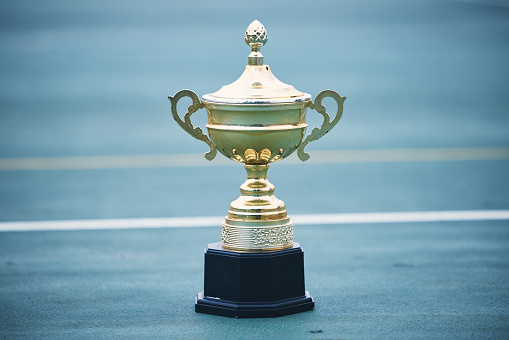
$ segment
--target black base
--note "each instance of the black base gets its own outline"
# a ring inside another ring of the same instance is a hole
[[[276,317],[310,310],[314,308],[314,302],[309,292],[305,291],[304,280],[304,264],[303,251],[298,243],[294,243],[293,247],[288,249],[270,252],[234,252],[222,248],[221,243],[209,244],[205,252],[205,265],[204,292],[200,292],[196,298],[195,307],[196,312],[239,318],[251,318]]]

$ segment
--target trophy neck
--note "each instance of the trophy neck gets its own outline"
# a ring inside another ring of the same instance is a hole
[[[266,179],[267,177],[267,173],[269,166],[268,164],[245,164],[244,166],[246,170],[248,179]]]
[[[240,190],[242,195],[251,196],[255,196],[259,197],[272,195],[274,191],[274,186],[268,181],[267,177],[267,173],[269,166],[268,164],[254,165],[249,164],[245,164],[245,168],[247,173],[247,179],[245,183],[241,185]]]

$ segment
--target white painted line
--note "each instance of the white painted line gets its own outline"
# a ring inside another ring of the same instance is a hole
[[[0,222],[0,232],[5,231],[35,231],[58,230],[96,230],[119,229],[136,229],[159,228],[176,228],[203,227],[220,226],[225,217],[175,217],[173,218],[140,218],[126,219],[74,220],[38,221],[16,222]]]
[[[224,166],[235,166],[235,162],[219,155],[212,161],[207,161],[201,154],[168,154],[166,155],[140,155],[106,156],[60,157],[20,158],[8,158],[0,159],[0,171],[39,170],[78,170],[101,169],[140,168]],[[415,162],[461,161],[509,160],[509,148],[499,147],[501,148],[446,148],[424,149],[382,149],[348,150],[309,151],[311,158],[307,163],[324,164],[353,163]],[[296,164],[302,162],[293,154],[292,156],[277,164]]]
[[[305,215],[295,215],[291,217],[295,224],[305,225],[324,224],[346,224],[369,223],[394,223],[425,222],[458,221],[498,220],[509,220],[509,210],[477,210],[473,211],[434,211],[412,212],[395,212],[375,213],[327,214]]]
[[[295,225],[320,225],[327,224],[392,223],[431,222],[464,221],[497,220],[509,220],[509,210],[476,210],[472,211],[440,211],[406,212],[369,213],[321,214],[292,215],[291,218]],[[140,229],[155,228],[178,228],[201,227],[220,227],[225,217],[186,217],[164,218],[118,219],[86,220],[39,221],[19,222],[0,222],[0,232],[23,231],[80,230]]]

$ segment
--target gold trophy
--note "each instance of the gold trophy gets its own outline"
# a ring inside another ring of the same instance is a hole
[[[222,227],[222,242],[209,244],[205,253],[205,289],[196,297],[195,310],[199,312],[234,317],[276,317],[308,310],[314,307],[314,300],[304,288],[304,275],[303,252],[299,244],[293,242],[293,225],[287,213],[284,202],[274,197],[274,187],[267,179],[268,164],[285,159],[296,150],[299,158],[304,162],[311,156],[303,150],[307,144],[322,137],[336,125],[342,116],[344,98],[330,90],[321,91],[312,102],[310,94],[303,93],[277,79],[268,65],[264,65],[260,49],[267,41],[267,32],[261,23],[256,20],[249,25],[245,35],[245,41],[252,49],[248,59],[248,64],[240,78],[216,92],[199,97],[191,90],[181,90],[170,98],[172,115],[179,125],[192,136],[207,143],[210,149],[204,156],[209,160],[213,160],[218,151],[232,160],[243,163],[247,173],[247,180],[240,186],[241,196],[232,202]],[[308,107],[315,110],[323,116],[323,123],[306,136],[306,112]],[[191,115],[201,108],[206,108],[208,116],[208,137],[202,130],[191,123]],[[337,113],[332,121],[321,101],[326,97],[330,97],[337,102]],[[190,97],[192,102],[182,120],[177,112],[177,102],[183,97]]]

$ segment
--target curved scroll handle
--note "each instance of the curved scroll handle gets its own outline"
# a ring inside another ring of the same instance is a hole
[[[196,139],[201,140],[208,144],[211,150],[203,155],[206,159],[210,161],[214,159],[217,153],[216,147],[206,135],[202,131],[201,127],[194,127],[191,122],[191,115],[198,110],[205,106],[200,102],[199,98],[193,91],[189,90],[182,90],[178,92],[172,97],[171,96],[167,96],[171,103],[171,109],[173,117],[180,127]],[[184,121],[181,120],[177,112],[177,103],[181,98],[186,96],[192,98],[192,104],[188,108],[188,112],[184,116]]]
[[[298,156],[301,161],[307,161],[310,157],[308,153],[304,151],[306,145],[311,142],[319,139],[327,133],[338,123],[342,116],[343,112],[343,103],[347,97],[342,97],[337,93],[331,90],[325,90],[316,95],[314,103],[310,103],[310,108],[315,110],[321,114],[325,118],[320,128],[316,127],[312,131],[300,145],[297,151]],[[325,108],[321,103],[324,97],[330,97],[334,99],[338,105],[338,109],[336,115],[331,123],[330,117]]]

